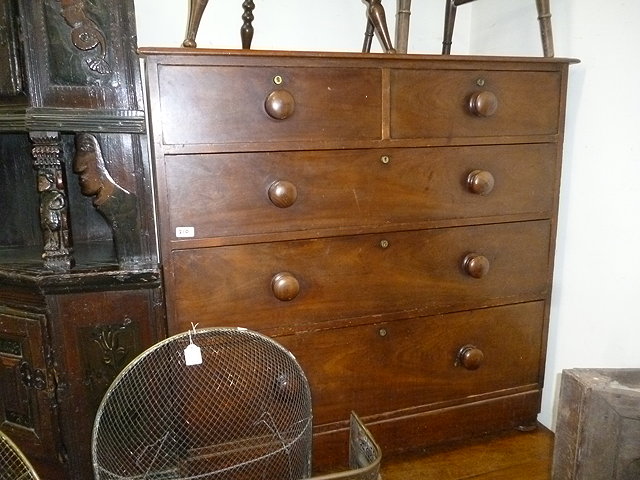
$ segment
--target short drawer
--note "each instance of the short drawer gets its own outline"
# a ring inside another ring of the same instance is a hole
[[[479,137],[547,135],[554,135],[558,133],[560,119],[562,78],[560,72],[444,70],[392,70],[391,75],[391,120],[390,125],[391,139],[426,138]]]
[[[378,315],[417,315],[479,307],[525,299],[541,299],[546,295],[549,270],[550,224],[547,220],[528,222],[351,236],[295,241],[216,247],[174,251],[171,255],[171,271],[168,275],[170,298],[170,329],[173,333],[187,330],[194,319],[201,325],[235,325],[265,331],[285,328],[302,329],[318,323]]]
[[[314,423],[318,425],[344,420],[352,410],[364,416],[409,409],[414,409],[443,402],[454,404],[468,401],[475,396],[519,388],[530,389],[539,388],[540,362],[544,316],[544,302],[528,303],[459,313],[312,332],[276,338],[294,354],[308,377],[314,402]]]
[[[371,140],[381,138],[381,70],[373,68],[320,68],[204,66],[162,65],[158,71],[158,84],[160,99],[160,111],[153,114],[159,118],[163,143],[167,145],[200,144],[258,143],[283,141],[290,142],[336,140]]]
[[[298,152],[283,152],[181,156],[165,156],[165,180],[171,239],[180,239],[184,230],[196,239],[339,228],[360,227],[373,228],[380,226],[436,222],[448,219],[511,217],[521,215],[548,218],[552,215],[554,193],[557,183],[556,148],[554,144],[493,146]]]

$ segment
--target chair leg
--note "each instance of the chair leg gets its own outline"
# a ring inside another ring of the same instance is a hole
[[[456,14],[457,6],[455,0],[446,0],[445,11],[445,21],[443,38],[442,47],[442,55],[449,55],[451,50],[452,40]]]
[[[253,11],[255,7],[254,1],[250,0],[245,0],[242,5],[243,11],[242,19],[244,23],[241,28],[241,33],[242,49],[250,49],[253,37],[254,31],[252,23],[254,19]]]
[[[411,0],[398,0],[396,18],[396,38],[395,36],[396,50],[399,53],[407,53],[411,10]]]
[[[208,3],[208,0],[190,0],[190,9],[186,37],[183,43],[183,47],[191,48],[195,48],[197,45],[195,40],[203,13]]]
[[[543,49],[543,53],[545,57],[554,57],[554,50],[550,9],[549,4],[549,0],[536,0],[536,3],[542,43]]]
[[[374,34],[374,25],[368,18],[367,21],[364,37],[364,41],[362,51],[364,53],[369,53],[371,49],[372,41]]]
[[[368,4],[367,13],[368,22],[372,24],[379,37],[382,44],[383,48],[386,53],[395,53],[388,30],[384,8],[382,5],[381,0],[365,0]],[[369,25],[367,25],[367,32],[369,29]],[[366,44],[366,38],[365,40],[365,46]]]

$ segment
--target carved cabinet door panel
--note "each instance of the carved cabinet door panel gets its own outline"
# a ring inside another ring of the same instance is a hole
[[[103,291],[54,295],[48,297],[48,306],[54,320],[51,326],[51,340],[56,352],[56,359],[60,367],[57,392],[61,434],[67,451],[66,468],[71,479],[81,479],[92,478],[91,447],[91,437],[94,418],[105,392],[117,374],[143,350],[159,340],[162,333],[158,331],[162,322],[160,288],[118,291]]]
[[[57,436],[53,429],[56,424],[55,418],[55,387],[51,371],[47,366],[47,350],[45,340],[45,315],[13,311],[2,308],[0,312],[0,428],[8,434],[28,456],[48,456],[55,455],[54,447]]]

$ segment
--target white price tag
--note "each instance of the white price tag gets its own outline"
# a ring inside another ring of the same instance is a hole
[[[185,227],[176,227],[176,237],[179,238],[193,238],[195,235],[195,228],[193,227],[183,226]]]
[[[200,347],[192,343],[190,343],[184,350],[185,361],[187,366],[196,365],[202,364],[202,356]]]
[[[198,365],[203,363],[202,356],[200,347],[193,343],[192,331],[195,336],[196,332],[196,328],[197,324],[191,323],[193,329],[188,331],[189,339],[189,343],[184,350],[185,361],[187,366]]]

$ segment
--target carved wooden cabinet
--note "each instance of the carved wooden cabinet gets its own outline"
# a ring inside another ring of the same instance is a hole
[[[93,419],[104,391],[120,369],[139,352],[165,335],[161,280],[156,251],[149,164],[146,150],[145,121],[139,64],[136,54],[133,1],[37,0],[5,0],[0,3],[0,233],[0,428],[17,443],[44,479],[92,479],[90,444]]]
[[[2,284],[0,289],[0,383],[1,427],[21,448],[44,479],[92,478],[91,453],[91,433],[94,417],[104,393],[119,371],[141,351],[159,339],[163,333],[162,301],[157,273],[121,274],[120,280],[127,283],[113,292],[91,284],[91,274],[69,274],[65,278],[23,274],[10,274],[4,268],[0,273]],[[84,277],[81,284],[73,284],[80,276]]]
[[[535,426],[542,388],[559,189],[568,59],[414,56],[145,49],[146,73],[169,334],[184,331],[194,322],[200,326],[227,325],[245,326],[273,336],[294,353],[307,373],[313,391],[316,470],[324,470],[344,456],[349,411],[360,413],[387,454],[505,428]]]

